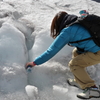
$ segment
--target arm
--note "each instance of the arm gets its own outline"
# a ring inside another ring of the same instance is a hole
[[[68,33],[68,29],[63,29],[59,35],[59,37],[58,35],[54,41],[46,51],[39,56],[32,62],[28,62],[26,65],[26,68],[27,70],[27,66],[30,65],[33,67],[36,65],[39,65],[44,63],[50,59],[58,53],[69,41],[70,39],[70,33]]]
[[[66,31],[61,31],[60,35],[57,37],[56,38],[54,41],[47,50],[34,60],[34,62],[36,65],[40,65],[40,64],[44,63],[50,59],[58,53],[69,41],[69,35],[67,35]]]

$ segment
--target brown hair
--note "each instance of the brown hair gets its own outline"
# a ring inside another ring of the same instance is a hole
[[[60,31],[61,24],[63,20],[67,13],[63,11],[61,11],[57,13],[53,19],[51,25],[51,34],[50,34],[52,38],[56,38],[59,34],[61,30]]]

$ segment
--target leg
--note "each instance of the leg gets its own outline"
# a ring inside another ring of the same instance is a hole
[[[91,52],[89,52],[82,54],[81,54],[73,58],[69,63],[70,69],[73,74],[75,77],[76,82],[79,84],[82,89],[84,89],[88,87],[90,87],[94,85],[95,85],[94,81],[92,80],[86,71],[85,68],[92,65],[100,63],[100,51],[99,51],[95,54]]]
[[[74,48],[72,52],[72,59],[79,55],[77,51],[77,48]],[[73,83],[74,83],[76,87],[80,87],[78,86],[76,86],[76,83],[78,85],[76,81],[76,79],[69,79],[67,81],[70,85]],[[70,80],[71,80],[71,84],[70,84]]]

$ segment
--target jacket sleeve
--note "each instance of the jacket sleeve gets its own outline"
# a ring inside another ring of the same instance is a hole
[[[69,41],[69,37],[65,31],[60,31],[62,32],[58,35],[54,41],[47,50],[34,60],[34,61],[36,65],[40,65],[40,64],[44,63],[50,59],[60,51]]]

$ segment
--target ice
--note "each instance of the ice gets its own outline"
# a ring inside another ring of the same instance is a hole
[[[68,90],[69,89],[58,86],[54,85],[53,88],[53,92],[54,96],[55,96],[60,100],[61,99],[66,100],[67,96],[68,92],[67,94]]]
[[[34,86],[30,85],[27,85],[25,88],[27,94],[30,100],[38,100],[39,97],[38,92],[38,88]]]
[[[28,0],[0,0],[0,100],[30,100],[28,99],[36,100],[79,100],[76,96],[77,92],[82,92],[79,89],[70,87],[66,82],[67,77],[73,77],[67,65],[69,61],[71,58],[72,47],[65,46],[56,56],[46,63],[39,66],[35,66],[30,74],[26,72],[25,67],[26,62],[31,61],[33,61],[35,57],[36,57],[46,50],[52,42],[53,40],[50,36],[50,26],[52,19],[57,12],[63,10],[68,12],[69,13],[78,15],[79,10],[84,9],[89,10],[91,14],[92,13],[100,15],[100,11],[97,9],[100,9],[100,4],[98,0],[61,0]],[[99,86],[100,82],[100,69],[99,65],[95,65],[87,69],[87,70],[91,75]],[[28,87],[31,92],[31,88],[33,94],[30,93],[27,96],[26,92]],[[31,98],[27,97],[29,95],[34,97]],[[90,100],[94,100],[96,99],[92,99]],[[25,89],[26,86],[26,90]]]

